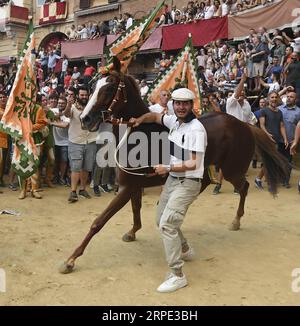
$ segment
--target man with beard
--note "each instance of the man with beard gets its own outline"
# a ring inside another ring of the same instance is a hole
[[[86,190],[89,172],[92,172],[96,154],[96,140],[97,132],[91,132],[82,129],[81,124],[80,117],[84,109],[88,102],[89,96],[88,90],[84,87],[80,87],[78,90],[78,95],[75,104],[73,96],[68,96],[67,101],[67,105],[64,114],[67,118],[70,118],[69,131],[69,139],[68,152],[71,170],[71,192],[68,200],[71,204],[78,201],[77,189],[79,183],[80,185],[79,196],[90,199],[91,197]]]
[[[130,118],[134,128],[143,123],[155,123],[164,125],[170,130],[169,135],[169,139],[171,147],[170,160],[170,165],[159,165],[155,167],[156,174],[161,176],[169,174],[157,208],[157,222],[163,241],[167,260],[171,273],[167,278],[157,289],[158,292],[172,292],[184,287],[187,285],[187,280],[182,270],[184,264],[184,260],[189,260],[193,258],[194,254],[192,249],[183,235],[181,228],[183,222],[188,208],[197,197],[200,192],[204,169],[204,157],[207,144],[207,137],[206,132],[203,126],[193,113],[193,109],[195,97],[194,93],[188,89],[184,88],[176,89],[172,94],[173,106],[175,115],[169,115],[152,112],[145,114],[138,118]]]

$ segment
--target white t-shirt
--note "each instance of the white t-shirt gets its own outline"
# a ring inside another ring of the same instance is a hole
[[[199,168],[195,169],[197,170],[182,172],[170,172],[170,175],[178,177],[195,178],[203,178],[204,168],[204,160],[205,152],[207,145],[207,135],[206,131],[204,127],[198,119],[194,119],[187,123],[182,123],[180,126],[175,115],[164,115],[162,121],[164,126],[165,126],[170,130],[168,138],[170,142],[174,144],[174,152],[171,151],[171,155],[170,164],[173,165],[181,164],[185,161],[190,159],[190,152],[196,152],[200,160]],[[183,157],[182,155],[182,151],[186,151]]]
[[[214,5],[212,5],[208,7],[205,7],[204,11],[205,13],[204,19],[211,19],[213,17],[214,13],[214,7],[215,9]]]
[[[64,59],[62,63],[62,72],[66,72],[68,67],[68,60],[66,59]]]
[[[130,28],[132,26],[133,22],[133,18],[129,17],[126,22],[126,29]]]
[[[56,146],[68,146],[68,126],[67,128],[63,128],[57,127],[54,126],[53,130],[53,134]],[[70,118],[68,118],[63,115],[64,116],[60,116],[60,121],[66,123],[70,124]]]
[[[222,15],[224,18],[224,16],[228,15],[228,5],[225,3],[224,3],[220,6],[222,6]]]
[[[270,86],[269,89],[269,94],[275,91],[275,92],[279,92],[280,90],[280,86],[278,82],[274,82],[276,83],[270,83],[269,86]]]
[[[255,116],[252,111],[249,102],[245,99],[242,107],[236,98],[234,93],[230,98],[227,99],[226,110],[227,114],[231,115],[235,117],[239,120],[253,125],[257,123]]]

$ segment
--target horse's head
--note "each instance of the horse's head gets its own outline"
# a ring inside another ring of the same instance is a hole
[[[95,131],[99,129],[99,124],[112,117],[112,116],[118,118],[123,117],[121,112],[128,112],[127,108],[128,104],[128,97],[136,96],[136,94],[132,94],[133,91],[132,78],[121,73],[121,65],[119,60],[114,56],[113,65],[113,69],[108,76],[104,77],[97,82],[95,90],[81,116],[82,125],[83,129],[87,129],[91,131]],[[135,86],[137,94],[139,89]]]

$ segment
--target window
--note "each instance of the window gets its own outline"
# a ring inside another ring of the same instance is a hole
[[[46,0],[37,0],[37,6],[43,6],[46,2]]]
[[[90,6],[90,0],[80,0],[80,9],[88,9]]]

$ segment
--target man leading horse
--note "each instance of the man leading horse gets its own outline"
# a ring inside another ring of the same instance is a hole
[[[201,123],[193,114],[193,103],[195,96],[193,92],[186,88],[182,88],[175,90],[172,94],[173,106],[175,115],[171,116],[153,112],[145,114],[138,118],[133,118],[129,121],[136,127],[143,123],[155,123],[163,125],[169,129],[169,139],[171,146],[171,152],[170,165],[159,165],[155,167],[156,174],[164,176],[169,173],[169,176],[164,187],[157,209],[157,222],[163,241],[166,257],[171,273],[167,278],[157,289],[158,292],[172,292],[187,285],[187,279],[182,270],[185,260],[191,259],[193,255],[193,249],[189,246],[180,229],[187,211],[189,207],[199,195],[201,188],[201,181],[204,171],[204,156],[207,143],[207,137],[205,129]]]

